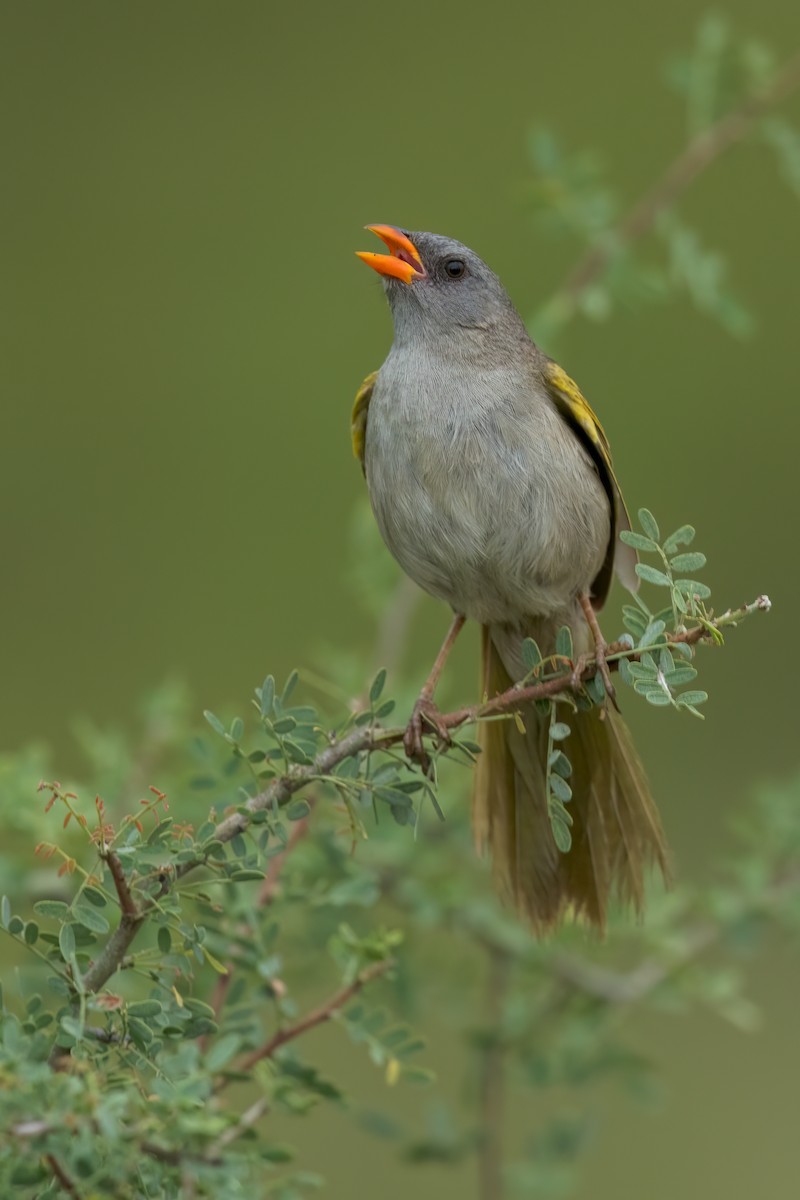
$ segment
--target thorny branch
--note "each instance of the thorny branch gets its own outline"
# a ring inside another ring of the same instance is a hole
[[[241,808],[223,819],[216,827],[214,839],[224,843],[246,830],[255,812],[285,806],[297,792],[320,777],[328,775],[344,760],[366,752],[387,749],[401,743],[405,734],[405,728],[384,729],[377,724],[356,728],[323,749],[309,765],[291,767],[288,773],[271,781],[266,789],[250,799]],[[569,663],[566,668],[547,680],[522,687],[514,687],[483,704],[465,707],[442,716],[442,723],[449,731],[486,717],[515,712],[521,703],[554,696],[572,689],[571,668]],[[120,924],[84,976],[82,981],[84,993],[93,993],[99,990],[117,970],[152,907],[152,902],[143,901],[136,916],[124,913]],[[759,596],[755,601],[696,626],[668,635],[668,643],[694,645],[703,641],[711,641],[722,628],[735,625],[753,612],[769,610],[770,602],[766,596]],[[159,896],[165,895],[177,881],[204,864],[204,860],[199,857],[180,865],[176,871],[164,875]],[[622,657],[635,662],[643,651],[630,648],[626,643],[612,643],[606,655],[614,654],[616,664]],[[590,658],[578,682],[585,682],[594,676],[597,664]]]

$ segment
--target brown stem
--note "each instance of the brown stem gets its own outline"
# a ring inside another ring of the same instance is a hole
[[[80,1199],[81,1194],[74,1182],[53,1154],[49,1153],[44,1156],[45,1160],[53,1175],[64,1191],[69,1195]]]
[[[368,984],[383,975],[394,966],[394,960],[388,958],[363,969],[350,984],[342,988],[317,1008],[311,1011],[294,1024],[279,1030],[263,1045],[250,1052],[241,1062],[238,1067],[239,1072],[247,1072],[258,1062],[273,1055],[278,1048],[315,1027],[331,1019],[345,1004]],[[225,1085],[226,1080],[220,1080],[218,1091]]]
[[[659,179],[629,211],[607,238],[590,249],[570,273],[558,296],[573,305],[582,292],[598,278],[620,252],[652,228],[659,214],[672,204],[705,169],[728,148],[740,141],[748,134],[757,120],[800,86],[800,54],[792,57],[776,75],[766,88],[748,97],[737,107],[692,139]]]
[[[485,1034],[486,1040],[482,1051],[479,1086],[479,1109],[481,1122],[478,1155],[479,1200],[503,1200],[504,1192],[503,1167],[503,1136],[505,1113],[505,1051],[502,1028],[504,1007],[509,984],[511,962],[507,952],[493,945],[487,945],[488,967],[486,995]]]
[[[103,855],[112,876],[117,893],[122,913],[131,918],[135,918],[139,915],[137,907],[133,899],[120,859],[112,849],[107,849]]]

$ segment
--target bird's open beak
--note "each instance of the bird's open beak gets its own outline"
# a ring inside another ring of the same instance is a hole
[[[358,257],[382,275],[400,280],[408,285],[415,279],[426,275],[419,253],[408,237],[398,228],[388,225],[372,225],[365,227],[380,237],[390,251],[389,255],[366,252],[356,252]]]

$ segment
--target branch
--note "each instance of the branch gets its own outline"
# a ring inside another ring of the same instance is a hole
[[[743,139],[762,115],[800,87],[800,53],[789,60],[766,88],[748,97],[737,107],[692,139],[659,179],[600,242],[591,248],[577,264],[551,302],[556,306],[561,300],[573,307],[581,293],[602,274],[618,254],[652,228],[659,214],[671,205],[705,169],[726,150]]]
[[[246,830],[254,812],[286,806],[297,791],[331,772],[344,760],[365,752],[387,749],[404,741],[405,728],[386,729],[373,725],[356,728],[323,749],[309,765],[292,767],[287,774],[273,780],[265,790],[248,800],[243,807],[222,820],[216,827],[214,839],[224,843]],[[570,668],[545,681],[523,687],[516,686],[483,704],[466,707],[442,716],[442,724],[449,730],[488,717],[516,711],[520,705],[537,699],[550,698],[574,687]],[[117,970],[153,905],[154,901],[143,903],[134,916],[124,911],[119,926],[84,975],[83,986],[85,993],[97,992]],[[672,644],[683,642],[693,645],[705,640],[713,640],[716,632],[727,626],[735,625],[753,612],[770,610],[770,602],[766,596],[759,596],[755,601],[691,628],[668,635]],[[176,882],[206,862],[202,857],[181,864],[176,871],[164,874],[159,897],[168,893]],[[608,648],[608,653],[615,655],[615,663],[624,658],[636,662],[642,652],[617,641]],[[592,679],[596,671],[595,660],[588,659],[578,683]]]
[[[258,1062],[273,1055],[278,1048],[315,1027],[326,1022],[339,1012],[346,1003],[357,994],[369,983],[382,976],[396,964],[394,959],[385,959],[372,964],[360,971],[354,980],[294,1024],[277,1031],[265,1044],[246,1055],[238,1067],[238,1072],[247,1072]],[[221,1090],[227,1081],[222,1079],[217,1090]]]

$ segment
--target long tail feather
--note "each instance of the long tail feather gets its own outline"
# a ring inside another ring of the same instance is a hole
[[[570,912],[601,930],[605,927],[609,900],[614,895],[641,913],[648,867],[657,866],[666,879],[669,875],[668,854],[661,824],[642,766],[623,720],[611,708],[563,715],[572,730],[567,746],[572,768],[572,847],[566,854],[559,851],[553,839],[547,808],[545,771],[547,746],[547,724],[530,703],[522,712],[524,732],[511,720],[481,722],[479,735],[482,751],[476,770],[473,800],[473,829],[478,848],[490,850],[497,889],[543,935]],[[522,632],[482,628],[483,693],[489,697],[507,689],[513,683],[508,664],[518,658]],[[546,627],[525,629],[545,650],[552,635],[552,622]]]

